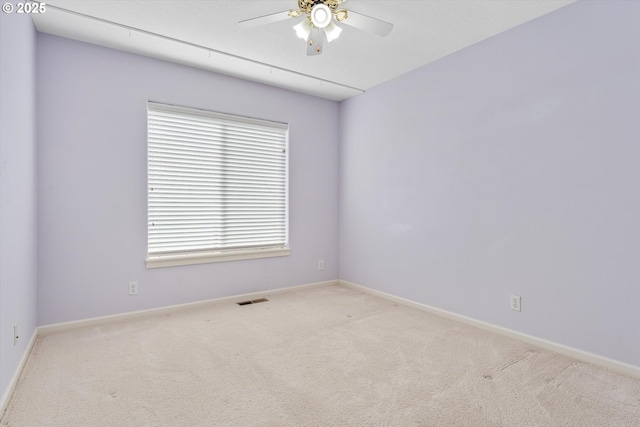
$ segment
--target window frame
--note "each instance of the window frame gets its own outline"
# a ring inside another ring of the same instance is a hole
[[[292,253],[289,244],[289,124],[235,115],[151,101],[147,101],[147,240],[146,268],[152,268],[198,264],[253,259],[288,256]],[[151,156],[150,152],[151,142],[151,110],[173,113],[190,114],[197,118],[208,117],[217,120],[227,121],[232,124],[244,123],[248,125],[271,126],[275,129],[284,131],[284,243],[280,245],[268,245],[264,247],[255,246],[244,248],[214,248],[199,250],[172,251],[165,253],[150,253],[151,201]]]

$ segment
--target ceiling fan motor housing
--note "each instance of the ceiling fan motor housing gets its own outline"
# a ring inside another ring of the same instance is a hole
[[[314,6],[321,4],[326,5],[333,13],[337,10],[339,6],[344,0],[298,0],[299,9],[303,10],[309,14]]]

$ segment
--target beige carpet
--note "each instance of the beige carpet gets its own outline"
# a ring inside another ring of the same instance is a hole
[[[0,424],[4,426],[429,426],[640,426],[640,380],[624,376],[547,351],[340,286],[329,286],[270,296],[268,302],[240,307],[230,302],[108,326],[82,328],[39,338]]]

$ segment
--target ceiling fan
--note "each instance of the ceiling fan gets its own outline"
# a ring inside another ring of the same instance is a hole
[[[330,42],[338,38],[342,30],[336,23],[344,24],[385,37],[393,29],[393,24],[339,7],[346,0],[298,0],[298,9],[285,11],[240,21],[239,25],[245,28],[253,28],[291,18],[304,17],[294,28],[297,36],[305,40],[307,44],[307,55],[318,55],[322,53],[324,40]]]

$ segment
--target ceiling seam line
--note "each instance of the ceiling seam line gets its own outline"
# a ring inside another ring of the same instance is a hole
[[[66,9],[58,6],[47,4],[47,8],[52,8],[63,12],[120,27],[130,31],[133,30],[138,32],[170,41],[179,43],[219,54],[231,58],[237,59],[261,66],[267,67],[287,73],[290,73],[315,80],[321,83],[326,83],[338,86],[347,89],[353,90],[364,93],[364,89],[351,86],[299,72],[244,57],[194,43],[159,34],[149,31],[119,23],[105,19]]]

